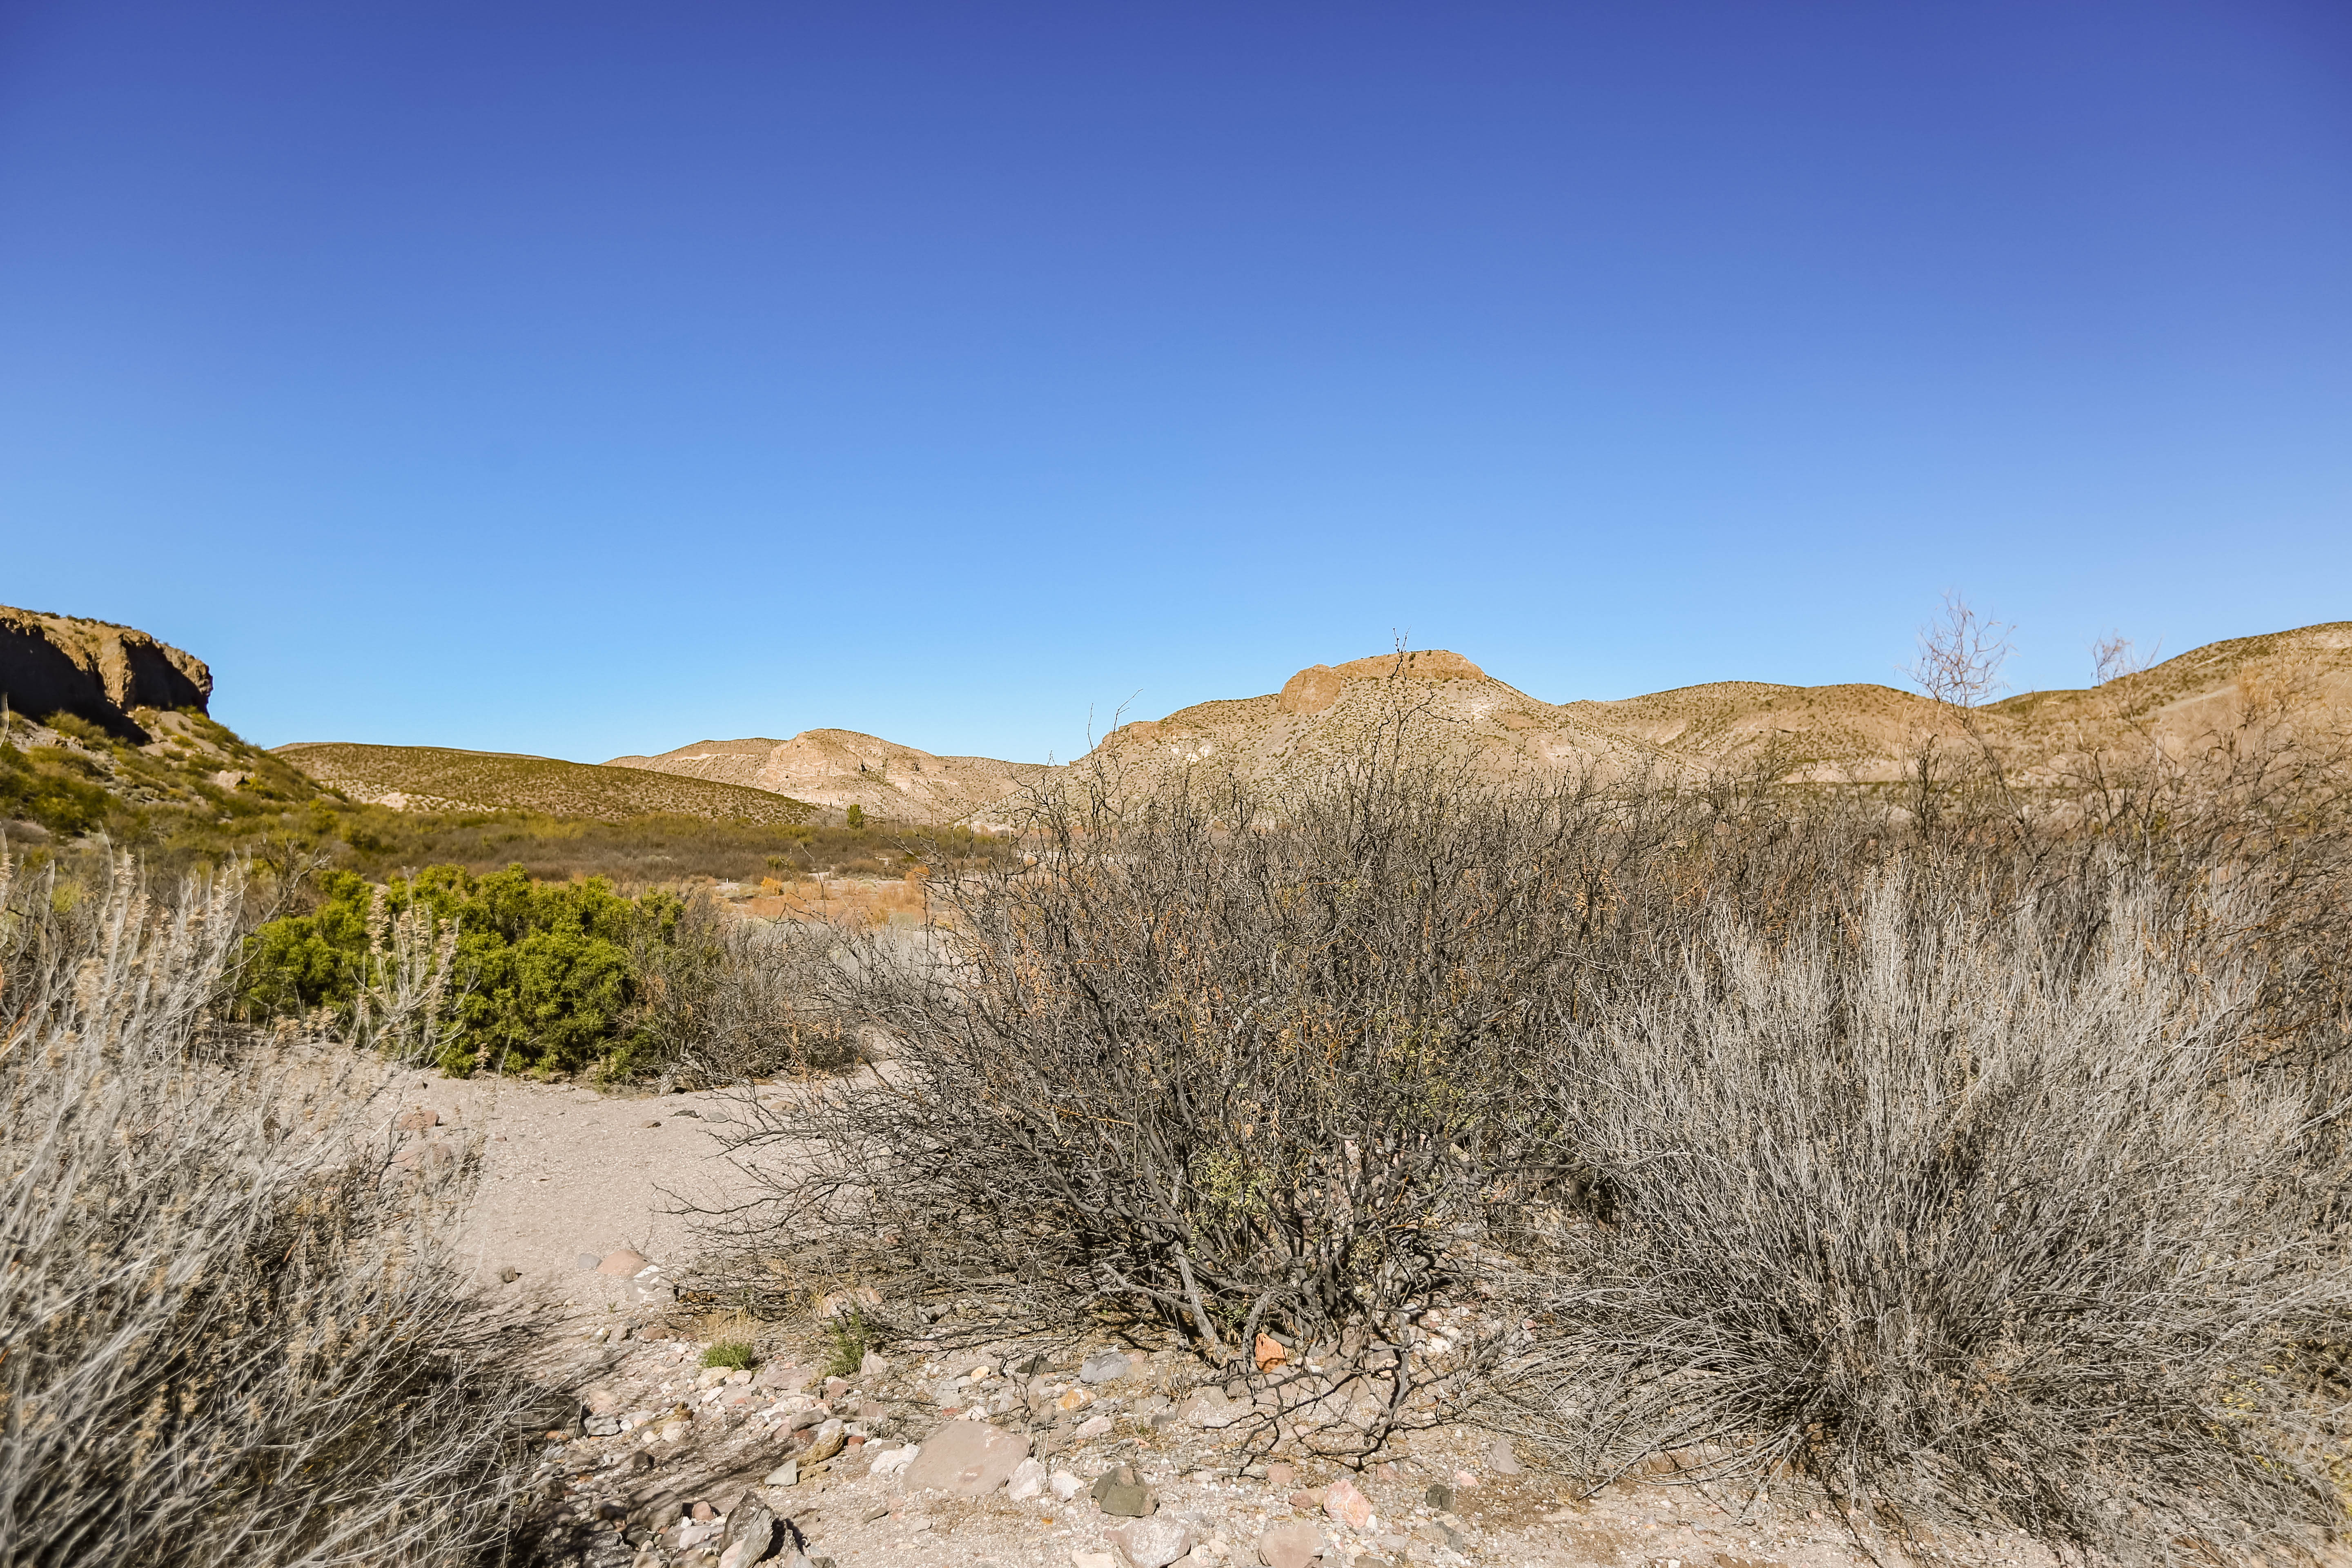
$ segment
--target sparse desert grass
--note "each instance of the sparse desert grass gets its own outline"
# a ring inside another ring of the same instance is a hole
[[[318,780],[358,799],[375,803],[398,794],[428,809],[517,811],[610,821],[660,815],[775,826],[809,821],[816,808],[770,792],[640,769],[600,766],[525,755],[471,752],[448,748],[376,746],[341,742],[310,742],[279,748],[276,753]]]
[[[529,1394],[503,1367],[516,1347],[470,1311],[447,1243],[469,1182],[465,1165],[410,1174],[394,1167],[369,1060],[339,1047],[269,1048],[220,1029],[218,1009],[239,932],[236,888],[223,880],[152,903],[128,861],[76,901],[45,879],[0,877],[0,1563],[51,1565],[100,1562],[206,1564],[452,1563],[495,1556],[508,1535],[521,1482],[507,1426]]]

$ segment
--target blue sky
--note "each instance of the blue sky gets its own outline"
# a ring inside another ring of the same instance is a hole
[[[438,743],[593,759],[713,737],[854,727],[940,752],[1070,756],[1111,719],[1273,689],[1294,669],[1412,644],[1454,648],[1539,698],[1614,697],[1715,679],[1889,681],[1947,587],[2018,625],[2018,687],[2082,684],[2091,639],[2114,628],[2168,648],[2352,615],[2352,10],[2283,0],[1928,3],[866,5],[0,1],[0,601],[140,625],[211,661],[222,718],[254,739]]]

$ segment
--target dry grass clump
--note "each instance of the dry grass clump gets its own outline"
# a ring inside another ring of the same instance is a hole
[[[2344,1517],[2327,1467],[2343,1451],[2345,1388],[2332,1377],[2352,1298],[2337,1217],[2347,1166],[2324,1131],[2331,1112],[2296,1075],[2263,1069],[2261,960],[2232,941],[2256,912],[2242,893],[2190,899],[2115,865],[2101,888],[2018,900],[1966,868],[1921,856],[1870,874],[1853,901],[1772,929],[1734,909],[1712,909],[1660,951],[1655,976],[1564,1040],[1542,1087],[1553,1135],[1589,1168],[1598,1201],[1531,1249],[1518,1302],[1536,1331],[1507,1389],[1523,1426],[1596,1481],[1669,1450],[1692,1478],[1748,1489],[1801,1478],[1825,1487],[1864,1531],[2010,1528],[2117,1559],[2167,1559],[2183,1543],[2262,1552],[2311,1546]]]
[[[221,1035],[213,1023],[239,932],[235,884],[191,885],[166,905],[150,903],[128,862],[76,904],[47,879],[10,879],[0,857],[0,1560],[11,1563],[449,1563],[496,1552],[508,1534],[521,1481],[505,1428],[528,1394],[497,1363],[512,1351],[469,1313],[447,1241],[467,1183],[463,1168],[408,1175],[390,1165],[384,1118],[351,1052],[269,1050]]]

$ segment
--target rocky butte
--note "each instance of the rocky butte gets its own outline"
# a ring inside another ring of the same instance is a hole
[[[100,621],[0,606],[0,692],[14,711],[38,719],[58,711],[70,712],[138,744],[151,738],[131,715],[138,709],[206,710],[213,680],[205,663],[137,629]]]

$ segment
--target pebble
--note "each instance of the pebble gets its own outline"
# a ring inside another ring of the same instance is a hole
[[[1486,1448],[1485,1458],[1487,1468],[1500,1476],[1515,1476],[1522,1473],[1522,1468],[1508,1439],[1497,1436]]]
[[[1358,1531],[1366,1529],[1373,1516],[1373,1504],[1345,1475],[1331,1481],[1325,1492],[1322,1504],[1324,1511],[1334,1520]]]
[[[635,1250],[624,1248],[609,1253],[594,1265],[597,1272],[609,1276],[623,1277],[633,1276],[646,1267],[649,1261]]]
[[[1259,1561],[1268,1568],[1310,1568],[1324,1549],[1323,1532],[1313,1524],[1306,1521],[1292,1521],[1274,1525],[1264,1531],[1255,1545]]]
[[[1118,1381],[1129,1375],[1132,1364],[1127,1356],[1116,1351],[1105,1351],[1087,1357],[1081,1365],[1078,1373],[1079,1381],[1089,1384]]]
[[[1147,1518],[1106,1532],[1134,1568],[1166,1568],[1192,1549],[1193,1542],[1192,1531],[1181,1521],[1172,1518]]]
[[[1080,1424],[1075,1430],[1073,1435],[1076,1439],[1082,1442],[1108,1435],[1113,1431],[1115,1424],[1108,1415],[1096,1415]]]
[[[1159,1505],[1157,1497],[1140,1479],[1131,1467],[1119,1466],[1097,1479],[1091,1489],[1091,1496],[1104,1513],[1118,1517],[1143,1519],[1155,1512]]]
[[[1007,1483],[1006,1493],[1010,1500],[1024,1501],[1037,1497],[1046,1489],[1047,1474],[1045,1465],[1034,1457],[1023,1459],[1016,1467]]]

